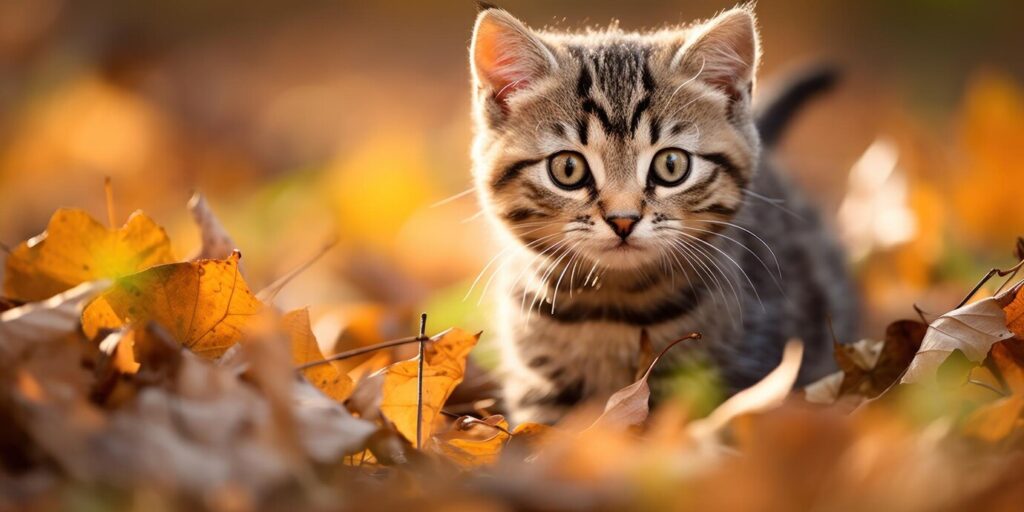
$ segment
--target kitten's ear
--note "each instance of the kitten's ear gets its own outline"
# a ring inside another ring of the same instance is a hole
[[[471,49],[471,66],[476,84],[484,89],[490,96],[503,105],[511,95],[538,79],[557,69],[557,62],[551,52],[524,24],[504,10],[496,8],[489,8],[480,12],[475,25]]]
[[[754,15],[750,7],[738,7],[727,11],[695,29],[687,38],[686,42],[678,51],[672,61],[673,67],[699,73],[698,79],[717,87],[727,93],[734,100],[739,99],[743,93],[749,93],[752,87],[756,70],[759,60],[759,39]]]

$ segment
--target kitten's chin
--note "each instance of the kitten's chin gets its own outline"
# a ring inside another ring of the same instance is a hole
[[[592,257],[600,262],[600,265],[612,269],[621,270],[632,269],[646,266],[657,259],[657,252],[650,248],[641,246],[636,243],[629,244],[617,244],[610,247],[604,247],[597,250],[593,251]]]

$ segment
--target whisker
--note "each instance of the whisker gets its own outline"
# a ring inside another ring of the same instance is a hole
[[[705,245],[713,249],[728,259],[741,273],[751,287],[763,311],[767,311],[757,290],[749,276],[738,262],[729,255],[717,247],[702,239],[693,235],[686,233],[682,230],[678,230],[679,233]]]
[[[772,278],[773,281],[778,288],[780,292],[785,293],[782,285],[780,281],[781,275],[781,267],[779,270],[780,274],[778,278],[773,274],[771,270],[761,257],[743,243],[726,235],[714,231],[701,229],[688,226],[684,226],[682,229],[706,233],[720,237],[734,243],[755,257],[761,265],[768,273]]]
[[[472,194],[475,189],[471,187],[471,188],[457,193],[444,199],[438,201],[430,205],[429,204],[429,208],[434,208],[442,206],[448,204],[452,202],[468,195]]]
[[[774,261],[775,266],[777,267],[780,279],[783,279],[781,266],[775,252],[772,249],[765,240],[751,230],[734,223],[725,221],[707,220],[699,220],[702,222],[723,225],[735,228],[748,233],[756,239],[768,250]]]

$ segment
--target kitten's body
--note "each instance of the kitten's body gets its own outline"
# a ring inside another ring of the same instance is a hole
[[[822,226],[814,209],[775,171],[761,149],[749,96],[758,51],[751,12],[738,8],[705,25],[643,35],[613,31],[575,35],[531,32],[503,11],[486,11],[479,18],[474,43],[474,69],[478,87],[478,135],[474,153],[478,186],[488,212],[511,236],[512,254],[500,267],[498,284],[504,294],[499,315],[506,398],[516,420],[554,421],[579,400],[604,397],[631,382],[638,364],[640,331],[646,329],[656,350],[689,332],[701,332],[703,339],[675,349],[658,369],[666,375],[684,358],[709,358],[733,391],[755,382],[779,362],[784,341],[798,337],[806,343],[803,379],[819,376],[831,365],[831,336],[826,322],[831,317],[840,340],[853,336],[856,320],[855,303],[840,254]],[[664,150],[685,152],[687,170],[682,181],[669,183],[651,177]],[[559,182],[552,170],[553,159],[569,152],[587,169],[586,184]]]

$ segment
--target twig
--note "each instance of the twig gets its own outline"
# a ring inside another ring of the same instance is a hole
[[[915,303],[912,306],[916,313],[917,313],[923,324],[930,325],[931,322],[927,320],[925,312]]]
[[[271,302],[281,290],[295,278],[315,263],[329,251],[339,243],[339,239],[336,234],[324,244],[319,251],[306,261],[294,269],[268,285],[257,294],[257,298],[264,302]]]
[[[422,312],[421,316],[419,332],[417,339],[419,343],[419,350],[417,380],[417,411],[416,448],[422,451],[422,432],[423,410],[423,383],[425,342],[427,341],[425,333],[427,314]]]
[[[306,363],[295,368],[297,372],[305,369],[334,361],[342,360],[354,357],[379,350],[421,341],[421,336],[412,336],[383,342],[369,346],[338,353],[322,360]],[[448,333],[452,329],[448,329],[422,341],[434,341]]]
[[[662,357],[673,347],[683,341],[687,340],[696,339],[698,340],[702,338],[701,332],[694,332],[670,343],[654,358],[644,375],[642,377],[643,380],[648,379],[653,370]]]
[[[106,176],[104,180],[104,186],[108,219],[109,225],[111,229],[116,229],[117,227],[116,219],[112,186],[112,180],[110,176]]]
[[[994,387],[986,383],[972,379],[968,379],[967,382],[969,384],[973,384],[982,387],[995,393],[1003,397],[1008,396],[1005,392]]]
[[[1013,266],[1005,270],[1001,270],[996,268],[991,269],[975,286],[971,291],[960,303],[955,309],[962,307],[979,291],[982,286],[995,276],[1004,277],[1008,275],[1015,275],[1022,266],[1024,266],[1024,260],[1022,260]],[[1005,282],[1000,288],[1000,290],[1005,286]]]
[[[2,251],[8,254],[11,254],[12,252],[11,248],[7,245],[2,242],[0,242],[0,251]]]

